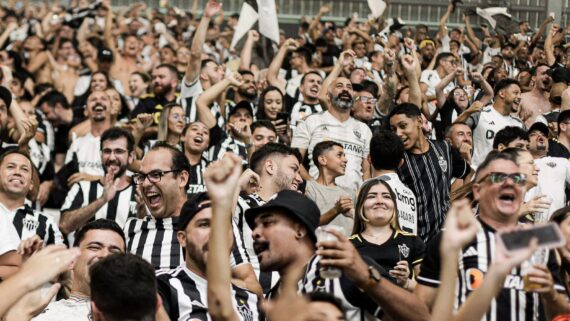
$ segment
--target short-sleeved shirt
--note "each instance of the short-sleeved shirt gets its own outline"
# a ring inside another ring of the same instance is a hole
[[[38,211],[36,211],[26,204],[12,211],[9,210],[0,202],[0,215],[9,218],[13,225],[18,235],[18,240],[24,240],[37,234],[43,241],[44,245],[57,244],[63,244],[63,237],[58,227],[55,223],[52,218]]]
[[[483,108],[481,111],[473,113],[466,121],[467,125],[473,130],[473,150],[472,165],[477,166],[484,161],[487,155],[492,149],[494,139],[497,132],[508,126],[514,126],[524,128],[524,125],[521,120],[510,115],[506,116],[501,114],[491,105],[490,105]]]
[[[398,168],[398,174],[402,182],[413,191],[417,202],[418,232],[418,236],[426,243],[437,234],[443,225],[449,206],[449,196],[452,177],[464,178],[470,173],[471,169],[467,163],[462,159],[458,151],[454,149],[445,141],[436,141],[428,140],[429,146],[429,150],[422,154],[414,154],[407,151],[404,154],[404,164]]]
[[[475,289],[481,285],[495,255],[496,238],[495,229],[481,221],[482,227],[473,241],[463,248],[459,254],[458,280],[455,298],[455,306],[458,307],[465,303],[466,299]],[[500,292],[493,300],[484,320],[490,320],[513,321],[518,320],[537,321],[542,308],[542,304],[538,293],[525,292],[522,271],[522,266],[513,269],[506,278]],[[440,281],[441,259],[440,249],[441,233],[427,244],[426,254],[420,270],[418,281],[422,285],[435,288],[439,287]],[[553,251],[550,251],[547,265],[553,277],[555,291],[565,292],[560,279],[559,268]]]
[[[318,176],[318,170],[312,161],[312,153],[315,146],[320,142],[329,140],[337,142],[343,145],[345,154],[348,161],[346,168],[346,174],[336,179],[336,185],[344,187],[353,190],[357,190],[361,184],[363,175],[362,162],[369,155],[370,142],[372,135],[371,131],[367,125],[351,117],[344,122],[340,121],[327,111],[321,113],[313,114],[298,122],[291,144],[293,148],[305,149],[310,162],[309,174],[316,179]]]
[[[0,255],[11,251],[15,251],[20,243],[20,239],[16,230],[13,224],[10,219],[7,215],[0,215],[0,235],[3,235],[0,238]]]
[[[188,269],[186,266],[182,265],[172,270],[163,270],[157,272],[157,289],[163,303],[164,308],[172,321],[182,321],[191,320],[210,321],[212,317],[208,314],[207,287],[207,280]],[[254,321],[259,320],[258,301],[256,294],[252,292],[232,284],[230,289],[232,302],[239,319],[243,321]]]
[[[307,180],[305,190],[305,195],[316,203],[322,215],[333,208],[340,197],[347,196],[351,198],[355,203],[355,191],[337,186],[328,186],[322,185],[313,180]],[[351,236],[354,223],[354,219],[346,216],[342,214],[338,214],[328,225],[332,225],[341,226],[344,230],[344,234],[347,236]]]
[[[103,176],[104,172],[100,152],[100,137],[96,137],[89,133],[84,136],[74,139],[66,155],[65,161],[66,165],[76,159],[78,163],[79,172],[97,176]]]
[[[415,235],[399,231],[393,231],[391,237],[384,243],[379,245],[369,242],[361,233],[353,235],[350,239],[352,243],[361,255],[368,256],[388,271],[394,269],[398,261],[407,261],[410,268],[410,273],[413,273],[413,268],[422,262],[425,254],[425,244],[420,238]]]

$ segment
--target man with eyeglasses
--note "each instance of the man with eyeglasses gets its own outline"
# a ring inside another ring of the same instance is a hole
[[[183,205],[187,198],[186,192],[188,188],[190,167],[188,161],[182,152],[164,142],[157,142],[143,158],[140,171],[132,177],[150,214],[142,218],[133,218],[127,221],[124,228],[127,239],[128,251],[142,257],[151,263],[156,269],[167,268],[171,269],[179,266],[183,259],[182,251],[176,237],[178,216]]]
[[[481,227],[475,239],[462,249],[459,254],[460,260],[457,275],[459,280],[455,298],[456,307],[464,303],[466,297],[480,285],[496,255],[496,232],[502,229],[515,227],[518,223],[518,215],[522,204],[525,191],[526,177],[521,172],[514,153],[492,151],[479,166],[473,186],[474,197],[479,204]],[[554,255],[550,255],[547,265],[535,264],[529,274],[541,287],[530,292],[524,291],[523,275],[520,267],[513,269],[502,284],[498,285],[501,289],[499,295],[495,298],[488,311],[486,320],[537,320],[544,311],[547,320],[560,313],[567,313],[567,305],[559,274],[559,268]],[[440,249],[441,233],[428,244],[415,292],[428,307],[433,306],[440,281],[441,259]]]
[[[134,158],[134,139],[130,132],[122,128],[114,127],[105,131],[101,136],[100,158],[105,174],[103,180],[93,181],[81,181],[73,185],[67,195],[64,204],[61,209],[61,218],[59,224],[61,231],[68,236],[69,245],[73,243],[73,232],[77,230],[90,221],[102,218],[114,221],[122,228],[125,224],[128,218],[136,216],[136,189],[127,173],[127,168]]]

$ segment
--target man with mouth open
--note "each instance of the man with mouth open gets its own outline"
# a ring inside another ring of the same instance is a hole
[[[114,127],[105,131],[101,136],[101,142],[100,157],[105,174],[103,179],[99,181],[82,181],[74,184],[68,193],[61,211],[60,228],[64,234],[69,234],[75,231],[88,222],[94,219],[104,218],[115,221],[122,229],[128,218],[136,216],[136,188],[127,174],[127,168],[134,158],[134,139],[128,130]]]
[[[96,181],[100,179],[104,174],[103,166],[100,155],[100,137],[102,133],[111,127],[111,118],[110,116],[111,102],[110,98],[105,91],[94,91],[88,96],[85,112],[90,125],[90,132],[80,138],[72,137],[73,141],[70,146],[66,155],[65,161],[66,165],[76,159],[78,163],[79,172],[71,176],[67,182],[69,185],[84,180]]]
[[[309,172],[302,168],[303,178],[307,180],[316,179],[318,175],[318,170],[312,159],[313,150],[316,144],[325,140],[335,141],[343,145],[347,160],[346,174],[336,179],[336,185],[352,190],[357,190],[363,180],[370,177],[370,165],[367,159],[372,132],[367,125],[353,118],[350,114],[354,104],[354,93],[350,79],[343,77],[339,77],[341,70],[354,60],[355,54],[350,50],[342,53],[338,62],[323,84],[319,98],[322,102],[325,101],[330,108],[324,112],[310,115],[299,121],[293,135],[291,146],[298,149],[303,157],[308,153],[308,157],[311,164]]]
[[[521,90],[518,81],[508,78],[500,81],[495,85],[494,92],[494,103],[470,115],[465,114],[468,118],[458,117],[458,121],[465,121],[468,126],[472,128],[474,145],[472,161],[472,166],[478,166],[492,149],[493,140],[497,132],[508,126],[513,126],[524,127],[521,120],[511,115],[518,112],[521,101]]]
[[[403,164],[396,169],[402,182],[413,191],[417,202],[417,234],[426,243],[438,233],[442,226],[449,207],[449,196],[452,178],[459,178],[468,181],[471,169],[457,150],[453,149],[449,143],[445,141],[427,139],[422,130],[422,124],[421,111],[415,104],[404,103],[395,107],[387,117],[392,130],[402,141],[405,151]]]
[[[473,191],[474,197],[479,203],[481,227],[475,239],[461,250],[458,274],[459,279],[455,300],[456,307],[465,302],[465,297],[480,285],[495,257],[496,230],[515,227],[518,223],[519,213],[525,192],[526,177],[521,172],[514,153],[500,152],[493,151],[480,165],[474,180]],[[503,285],[497,285],[501,290],[493,302],[485,320],[538,320],[543,311],[547,321],[556,315],[570,312],[559,274],[559,268],[554,255],[549,255],[548,264],[535,264],[529,274],[540,287],[532,292],[524,291],[522,271],[520,267],[514,269],[507,276]],[[441,266],[440,253],[441,233],[428,244],[415,292],[428,307],[432,307],[440,284],[440,272]]]
[[[520,117],[524,122],[526,127],[529,128],[536,120],[538,115],[542,115],[551,111],[551,104],[548,98],[552,86],[553,80],[548,74],[550,67],[544,64],[541,64],[532,69],[534,72],[532,78],[534,82],[534,86],[530,92],[526,92],[521,95],[520,112]]]

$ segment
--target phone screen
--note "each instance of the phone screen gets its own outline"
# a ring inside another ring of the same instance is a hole
[[[529,244],[531,239],[535,237],[538,239],[538,246],[552,248],[556,247],[562,244],[563,242],[559,228],[555,223],[535,226],[529,229],[519,230],[513,232],[500,234],[499,236],[507,251],[517,251],[526,248]]]

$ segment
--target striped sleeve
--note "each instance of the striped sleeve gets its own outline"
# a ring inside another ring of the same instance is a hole
[[[81,183],[75,183],[72,187],[67,194],[63,205],[61,209],[61,212],[71,211],[83,207],[85,201],[82,188]]]

